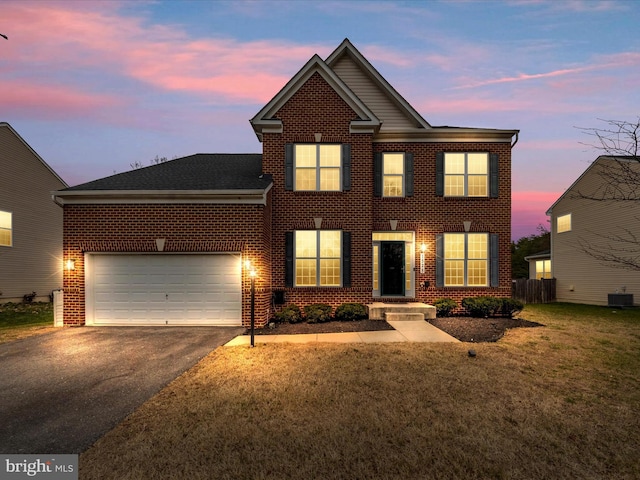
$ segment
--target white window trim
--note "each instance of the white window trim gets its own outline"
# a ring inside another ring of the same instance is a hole
[[[486,198],[490,197],[490,162],[490,157],[489,152],[444,152],[444,196],[451,198]],[[481,175],[479,174],[468,174],[468,154],[486,154],[486,174]],[[449,154],[464,154],[464,174],[448,174],[446,168],[447,162],[445,157]],[[486,195],[476,195],[470,196],[468,192],[468,184],[469,176],[484,176],[486,183]],[[463,195],[446,195],[446,180],[448,176],[463,176]]]
[[[13,213],[8,211],[2,211],[0,212],[5,213],[9,215],[10,227],[8,228],[0,227],[1,232],[2,231],[8,231],[9,233],[9,243],[7,244],[0,244],[0,247],[13,247]]]
[[[410,278],[410,286],[408,289],[405,284],[405,296],[400,298],[412,298],[416,296],[415,289],[415,232],[389,231],[383,231],[381,232],[373,232],[372,236],[379,234],[398,234],[398,240],[391,239],[389,240],[372,240],[372,257],[373,257],[377,248],[378,254],[378,262],[377,260],[378,270],[381,266],[381,258],[380,260],[381,250],[380,245],[382,241],[404,241],[405,245],[405,263],[409,260],[410,266],[409,270]],[[377,272],[378,283],[377,287],[372,283],[372,297],[383,297],[381,294],[381,286],[380,282],[381,276],[381,271]],[[412,240],[401,240],[400,237],[404,234],[412,234]],[[372,282],[377,273],[374,271],[375,263],[372,258]]]
[[[566,214],[560,215],[556,217],[556,225],[557,233],[562,233],[571,232],[572,230],[572,216],[571,212]],[[561,219],[568,219],[568,228],[564,228],[563,230],[560,230],[560,223]]]
[[[340,146],[340,144],[303,143],[295,143],[293,147],[294,154],[293,155],[293,175],[294,191],[307,192],[338,192],[342,190],[342,172],[343,166],[342,149],[340,149],[340,163],[338,166],[324,167],[320,167],[320,150],[321,146],[332,145],[336,145]],[[297,145],[312,145],[316,147],[316,162],[315,167],[298,167],[297,162]],[[315,170],[316,187],[315,190],[309,190],[299,189],[297,186],[297,175],[298,169],[303,170]],[[321,189],[321,176],[320,174],[322,169],[338,169],[339,174],[338,181],[338,189],[326,190]]]
[[[444,267],[444,276],[443,281],[444,287],[458,287],[481,288],[490,286],[490,238],[488,233],[477,232],[470,233],[464,232],[456,232],[454,233],[444,233],[443,241],[444,247],[443,255]],[[484,259],[487,265],[486,267],[485,284],[483,285],[469,285],[468,278],[468,260],[483,260],[479,258],[469,258],[468,248],[468,239],[470,234],[477,235],[483,234],[487,237],[486,245],[487,245],[486,255]],[[446,235],[464,235],[464,258],[448,259],[446,257]],[[446,266],[448,261],[459,261],[463,260],[464,283],[460,285],[458,284],[447,284]]]
[[[402,198],[406,196],[405,185],[405,178],[406,174],[405,169],[405,152],[383,152],[382,155],[382,187],[382,198]],[[402,174],[384,174],[385,166],[385,155],[402,155]],[[401,177],[401,195],[385,195],[384,191],[385,179],[387,177]]]
[[[293,277],[294,287],[299,288],[341,288],[343,284],[342,276],[343,278],[343,260],[342,239],[342,230],[311,230],[316,233],[316,254],[315,258],[316,266],[316,281],[315,285],[298,285],[297,280],[297,262],[299,258],[296,254],[297,231],[307,231],[305,230],[295,230],[293,237],[293,262]],[[320,285],[321,276],[320,261],[323,259],[331,259],[335,260],[338,257],[321,257],[320,254],[321,247],[320,242],[320,233],[324,231],[336,231],[340,233],[340,255],[339,259],[340,271],[340,281],[338,285]],[[303,259],[307,260],[315,257],[299,257]]]

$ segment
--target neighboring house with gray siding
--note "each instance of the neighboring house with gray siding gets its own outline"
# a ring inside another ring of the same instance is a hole
[[[24,295],[36,292],[36,300],[48,301],[51,291],[62,287],[62,246],[63,210],[52,201],[52,192],[68,186],[7,122],[0,122],[0,163],[2,174],[0,178],[0,303],[23,300]]]
[[[610,294],[632,294],[634,305],[640,305],[640,271],[621,268],[611,261],[607,261],[606,257],[631,255],[637,257],[640,252],[640,201],[589,200],[582,197],[610,195],[610,186],[606,180],[606,173],[622,168],[640,175],[640,163],[636,158],[599,156],[574,183],[546,212],[551,218],[551,260],[552,276],[556,278],[556,293],[558,301],[599,305],[608,305]],[[615,238],[633,240],[626,246]],[[628,251],[630,246],[636,252]]]

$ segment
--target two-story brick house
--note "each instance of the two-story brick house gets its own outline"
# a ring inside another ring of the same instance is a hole
[[[65,259],[74,259],[74,269],[65,273],[65,323],[70,324],[175,323],[248,324],[250,313],[250,271],[256,271],[255,319],[262,326],[282,303],[314,303],[431,302],[442,297],[460,298],[480,295],[511,296],[510,254],[511,151],[519,131],[431,126],[400,96],[347,39],[324,61],[316,54],[250,122],[262,146],[262,155],[195,155],[56,192],[65,213]]]

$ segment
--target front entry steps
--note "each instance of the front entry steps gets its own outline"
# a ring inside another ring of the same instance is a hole
[[[432,319],[436,319],[436,307],[422,303],[385,303],[377,302],[367,305],[369,318],[374,320],[409,321]]]

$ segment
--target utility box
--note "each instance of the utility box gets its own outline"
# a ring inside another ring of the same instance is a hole
[[[612,294],[608,294],[608,306],[613,307],[632,307],[634,303],[633,294],[622,293],[616,293]]]
[[[61,327],[64,325],[63,318],[63,301],[64,293],[62,289],[53,291],[53,305],[54,323],[54,327]]]

